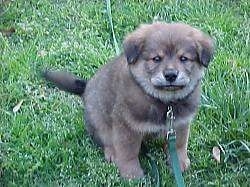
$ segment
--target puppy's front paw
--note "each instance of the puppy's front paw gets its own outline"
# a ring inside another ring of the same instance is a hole
[[[120,173],[123,178],[132,179],[138,179],[143,177],[144,175],[144,173],[139,163],[138,159],[134,159],[126,162],[123,162],[118,164],[118,167],[120,171]]]
[[[134,168],[129,168],[121,170],[120,169],[120,173],[123,178],[132,179],[138,179],[144,177],[144,173],[142,169],[140,168],[136,168],[132,167]]]
[[[105,146],[104,149],[105,160],[108,162],[113,162],[115,158],[115,152],[112,146]]]
[[[186,158],[182,158],[180,161],[180,167],[182,172],[186,171],[189,167],[190,165],[190,160],[187,156]]]
[[[185,150],[179,149],[181,150],[177,150],[179,160],[180,166],[182,172],[186,171],[189,167],[190,165],[190,160],[187,155],[187,151]]]

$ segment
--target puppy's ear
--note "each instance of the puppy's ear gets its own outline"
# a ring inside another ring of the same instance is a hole
[[[203,66],[208,67],[209,64],[213,57],[214,51],[214,43],[213,39],[203,34],[199,37],[197,43],[198,53],[198,57],[199,61]]]
[[[142,51],[144,39],[142,35],[143,34],[138,31],[136,31],[128,35],[125,39],[123,43],[124,51],[126,57],[129,64],[135,63],[138,59],[138,58]]]

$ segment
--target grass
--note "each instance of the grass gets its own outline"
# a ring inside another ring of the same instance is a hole
[[[29,0],[9,1],[0,1],[0,29],[3,33],[0,37],[0,117],[0,186],[56,186],[60,185],[73,186],[79,185],[90,186],[153,186],[154,182],[151,177],[149,160],[141,155],[142,166],[147,171],[147,175],[144,179],[135,181],[126,181],[120,178],[115,165],[105,163],[102,151],[95,147],[87,135],[84,125],[82,106],[79,98],[50,88],[40,77],[39,72],[42,68],[64,69],[86,78],[90,78],[99,67],[115,55],[115,51],[104,1],[82,1],[78,0],[44,1]],[[198,27],[207,32],[215,38],[217,45],[216,55],[203,80],[203,94],[199,112],[192,125],[191,136],[189,144],[189,154],[192,164],[190,170],[183,175],[187,186],[248,186],[250,182],[250,159],[249,145],[250,135],[249,124],[250,118],[249,59],[250,55],[249,40],[250,21],[249,17],[250,7],[248,0],[229,1],[225,0],[200,0],[178,1],[171,0],[165,1],[158,0],[152,1],[126,1],[118,0],[112,2],[112,14],[114,27],[119,47],[122,48],[122,40],[126,33],[130,32],[141,23],[149,23],[155,19],[170,22],[181,21]],[[154,142],[149,145],[152,153],[157,160],[157,165],[160,172],[162,186],[170,186],[174,185],[174,179],[165,164],[164,156],[160,144]],[[212,149],[215,145],[222,148],[221,157],[221,163],[217,163],[212,157]],[[24,101],[19,111],[13,114],[13,107],[22,100]],[[3,31],[14,27],[15,32],[7,37]]]

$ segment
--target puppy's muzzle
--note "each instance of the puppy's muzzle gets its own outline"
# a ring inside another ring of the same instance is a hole
[[[155,88],[160,89],[168,90],[169,91],[173,91],[181,89],[185,87],[190,81],[190,79],[185,73],[175,69],[167,69],[162,72],[158,72],[158,73],[151,77],[151,82]]]
[[[171,83],[175,81],[178,76],[179,71],[174,69],[168,69],[163,72],[163,73],[166,80]]]

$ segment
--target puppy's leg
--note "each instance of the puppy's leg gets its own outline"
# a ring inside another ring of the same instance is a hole
[[[113,130],[113,143],[115,151],[115,162],[118,167],[119,170],[122,177],[131,179],[134,178],[140,178],[144,176],[144,174],[139,162],[139,157],[138,159],[139,152],[141,145],[142,139],[142,135],[136,132],[135,132],[128,128],[119,126],[120,127],[114,127]]]
[[[176,144],[177,152],[179,159],[180,165],[182,172],[189,168],[190,163],[190,159],[188,158],[187,151],[188,141],[189,133],[189,129],[190,129],[189,125],[180,125],[176,130]]]

